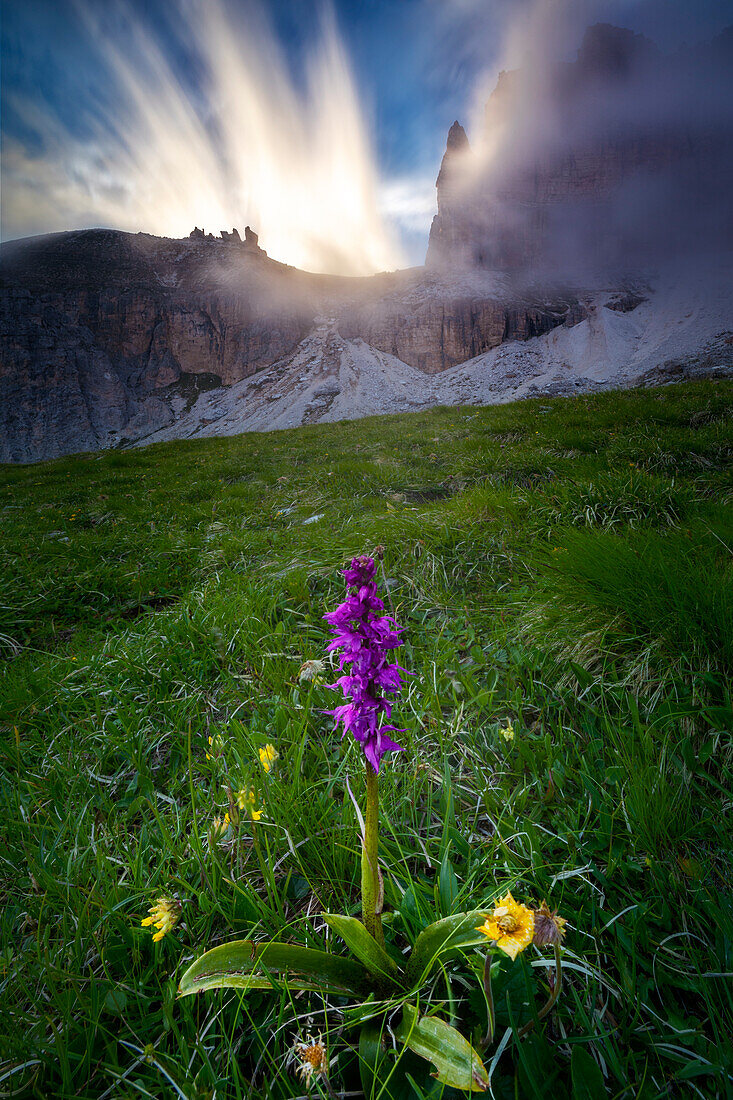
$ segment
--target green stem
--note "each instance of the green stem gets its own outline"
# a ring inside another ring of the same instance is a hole
[[[561,992],[562,984],[562,968],[560,947],[559,943],[554,945],[555,965],[555,974],[553,990],[548,1000],[545,1005],[540,1011],[538,1015],[538,1019],[543,1019],[550,1011],[558,999]]]
[[[264,857],[258,833],[258,824],[253,818],[250,823],[253,844],[263,879],[269,903],[275,909],[279,911],[282,917],[282,910],[280,902],[271,879],[271,874],[269,866]]]
[[[483,1050],[489,1047],[493,1041],[495,1030],[495,1011],[491,979],[491,967],[493,960],[492,954],[487,953],[484,966],[484,975],[483,982],[486,999],[488,1020],[487,1033],[480,1043],[480,1049]]]
[[[362,848],[362,906],[363,922],[368,931],[380,945],[384,946],[384,937],[381,924],[381,903],[378,864],[378,819],[379,807],[378,776],[371,764],[366,760],[366,807],[364,833]]]
[[[562,974],[561,953],[559,944],[554,944],[555,968],[554,985],[547,1001],[537,1014],[537,1021],[540,1021],[546,1017],[557,1001],[561,991],[562,983]],[[521,1038],[534,1028],[535,1020],[533,1019],[523,1026],[518,1033],[518,1037]]]

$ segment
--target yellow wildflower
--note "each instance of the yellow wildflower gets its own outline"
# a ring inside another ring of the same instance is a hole
[[[316,1041],[309,1033],[304,1042],[296,1040],[292,1049],[292,1054],[298,1063],[297,1072],[301,1078],[309,1085],[313,1077],[325,1077],[328,1072],[328,1055],[326,1046],[322,1041],[321,1033]]]
[[[259,749],[259,756],[261,764],[267,774],[272,770],[276,760],[280,757],[275,747],[269,743]]]
[[[561,943],[565,932],[566,920],[558,915],[557,910],[551,911],[544,899],[539,909],[534,911],[534,927],[533,942],[536,946],[555,945]]]
[[[492,913],[487,916],[483,925],[476,929],[496,942],[497,946],[513,959],[533,941],[535,918],[534,911],[515,901],[509,892],[505,897],[499,900]]]
[[[256,810],[254,807],[257,798],[254,790],[248,789],[241,789],[237,795],[237,803],[240,809],[246,810],[252,820],[257,822],[262,816],[263,810]]]
[[[220,755],[224,746],[223,738],[219,735],[208,737],[208,744],[212,752],[206,752],[206,759],[209,760]]]
[[[141,927],[154,926],[157,930],[153,935],[153,941],[158,942],[173,928],[180,918],[181,908],[179,901],[167,896],[161,896],[148,911],[150,915],[141,921]]]
[[[511,742],[514,740],[515,734],[514,728],[511,720],[507,717],[505,726],[500,731],[501,734],[507,742]]]

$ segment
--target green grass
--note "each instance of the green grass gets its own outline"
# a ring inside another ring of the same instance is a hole
[[[733,900],[731,890],[732,566],[730,383],[706,383],[479,409],[455,409],[70,458],[37,466],[0,468],[0,605],[2,773],[0,1020],[0,1096],[290,1098],[307,1092],[285,1063],[295,1036],[322,1031],[335,1060],[330,1076],[336,1094],[359,1095],[358,1035],[348,1003],[312,995],[216,993],[175,1001],[178,976],[204,949],[234,937],[274,938],[322,948],[330,943],[320,911],[359,911],[358,825],[349,792],[364,794],[356,745],[338,740],[324,711],[334,700],[325,687],[297,682],[301,661],[322,657],[328,631],[321,616],[340,600],[344,560],[383,544],[391,601],[406,631],[401,660],[414,674],[396,712],[407,750],[382,772],[382,841],[388,942],[443,912],[483,906],[508,888],[520,899],[546,899],[568,919],[563,996],[536,1033],[487,1054],[495,1097],[580,1097],[585,1053],[600,1067],[607,1097],[733,1096]],[[544,956],[529,951],[502,970],[496,989],[498,1038],[527,1017],[530,970],[546,985]],[[227,809],[226,784],[257,787],[264,807],[261,861],[246,827],[212,844],[208,828]],[[478,974],[448,1000],[445,981],[436,982],[427,999],[476,1035],[487,1025]],[[161,891],[176,895],[184,906],[179,926],[157,946],[139,922]],[[415,1058],[413,1097],[449,1096]],[[265,780],[256,753],[268,741],[281,756]],[[208,736],[223,738],[223,752],[207,761]],[[498,732],[508,717],[517,731],[511,745]]]

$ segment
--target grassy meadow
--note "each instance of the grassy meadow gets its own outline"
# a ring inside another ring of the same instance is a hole
[[[179,975],[207,948],[234,938],[271,939],[342,952],[319,914],[359,912],[359,829],[354,803],[363,800],[363,764],[353,739],[341,741],[324,711],[341,700],[322,683],[298,679],[302,662],[322,659],[330,631],[321,618],[344,597],[343,563],[381,544],[389,603],[406,631],[398,661],[414,673],[394,710],[405,751],[382,764],[381,846],[387,943],[403,942],[436,916],[488,906],[503,893],[548,903],[566,918],[562,994],[554,1010],[523,1039],[517,1036],[552,981],[550,958],[533,948],[502,964],[495,985],[497,1039],[483,1056],[495,1098],[600,1098],[733,1097],[733,925],[731,811],[733,616],[733,383],[708,381],[648,390],[429,412],[72,457],[36,466],[0,468],[0,676],[1,786],[0,1097],[229,1099],[308,1096],[288,1057],[296,1039],[321,1033],[332,1061],[329,1078],[312,1082],[311,1095],[363,1096],[355,1006],[342,998],[287,991],[211,992],[176,1000]],[[478,948],[465,959],[459,985],[438,973],[420,1003],[475,1036],[487,1030]],[[374,1080],[368,1100],[467,1096],[432,1080],[429,1063],[407,1054],[409,1072],[400,1088]],[[263,814],[255,829],[244,819],[218,832],[214,822],[230,809],[227,787],[255,789]],[[181,902],[181,920],[158,944],[140,922],[161,893]],[[258,753],[268,743],[280,756],[265,775]],[[388,1016],[382,1056],[394,1060]]]

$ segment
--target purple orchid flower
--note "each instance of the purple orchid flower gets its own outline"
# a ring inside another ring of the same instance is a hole
[[[388,653],[401,645],[400,637],[402,630],[391,616],[383,614],[384,604],[377,594],[375,561],[369,557],[363,556],[354,559],[343,571],[347,585],[353,591],[336,610],[323,616],[332,627],[334,636],[327,648],[328,652],[340,650],[339,667],[351,666],[351,670],[328,687],[340,687],[349,702],[328,712],[343,726],[343,735],[349,730],[362,747],[366,758],[378,774],[381,757],[387,752],[404,750],[387,734],[404,731],[382,721],[391,717],[392,705],[385,697],[385,693],[396,694],[403,684],[400,673],[408,673],[398,665],[389,662]]]

